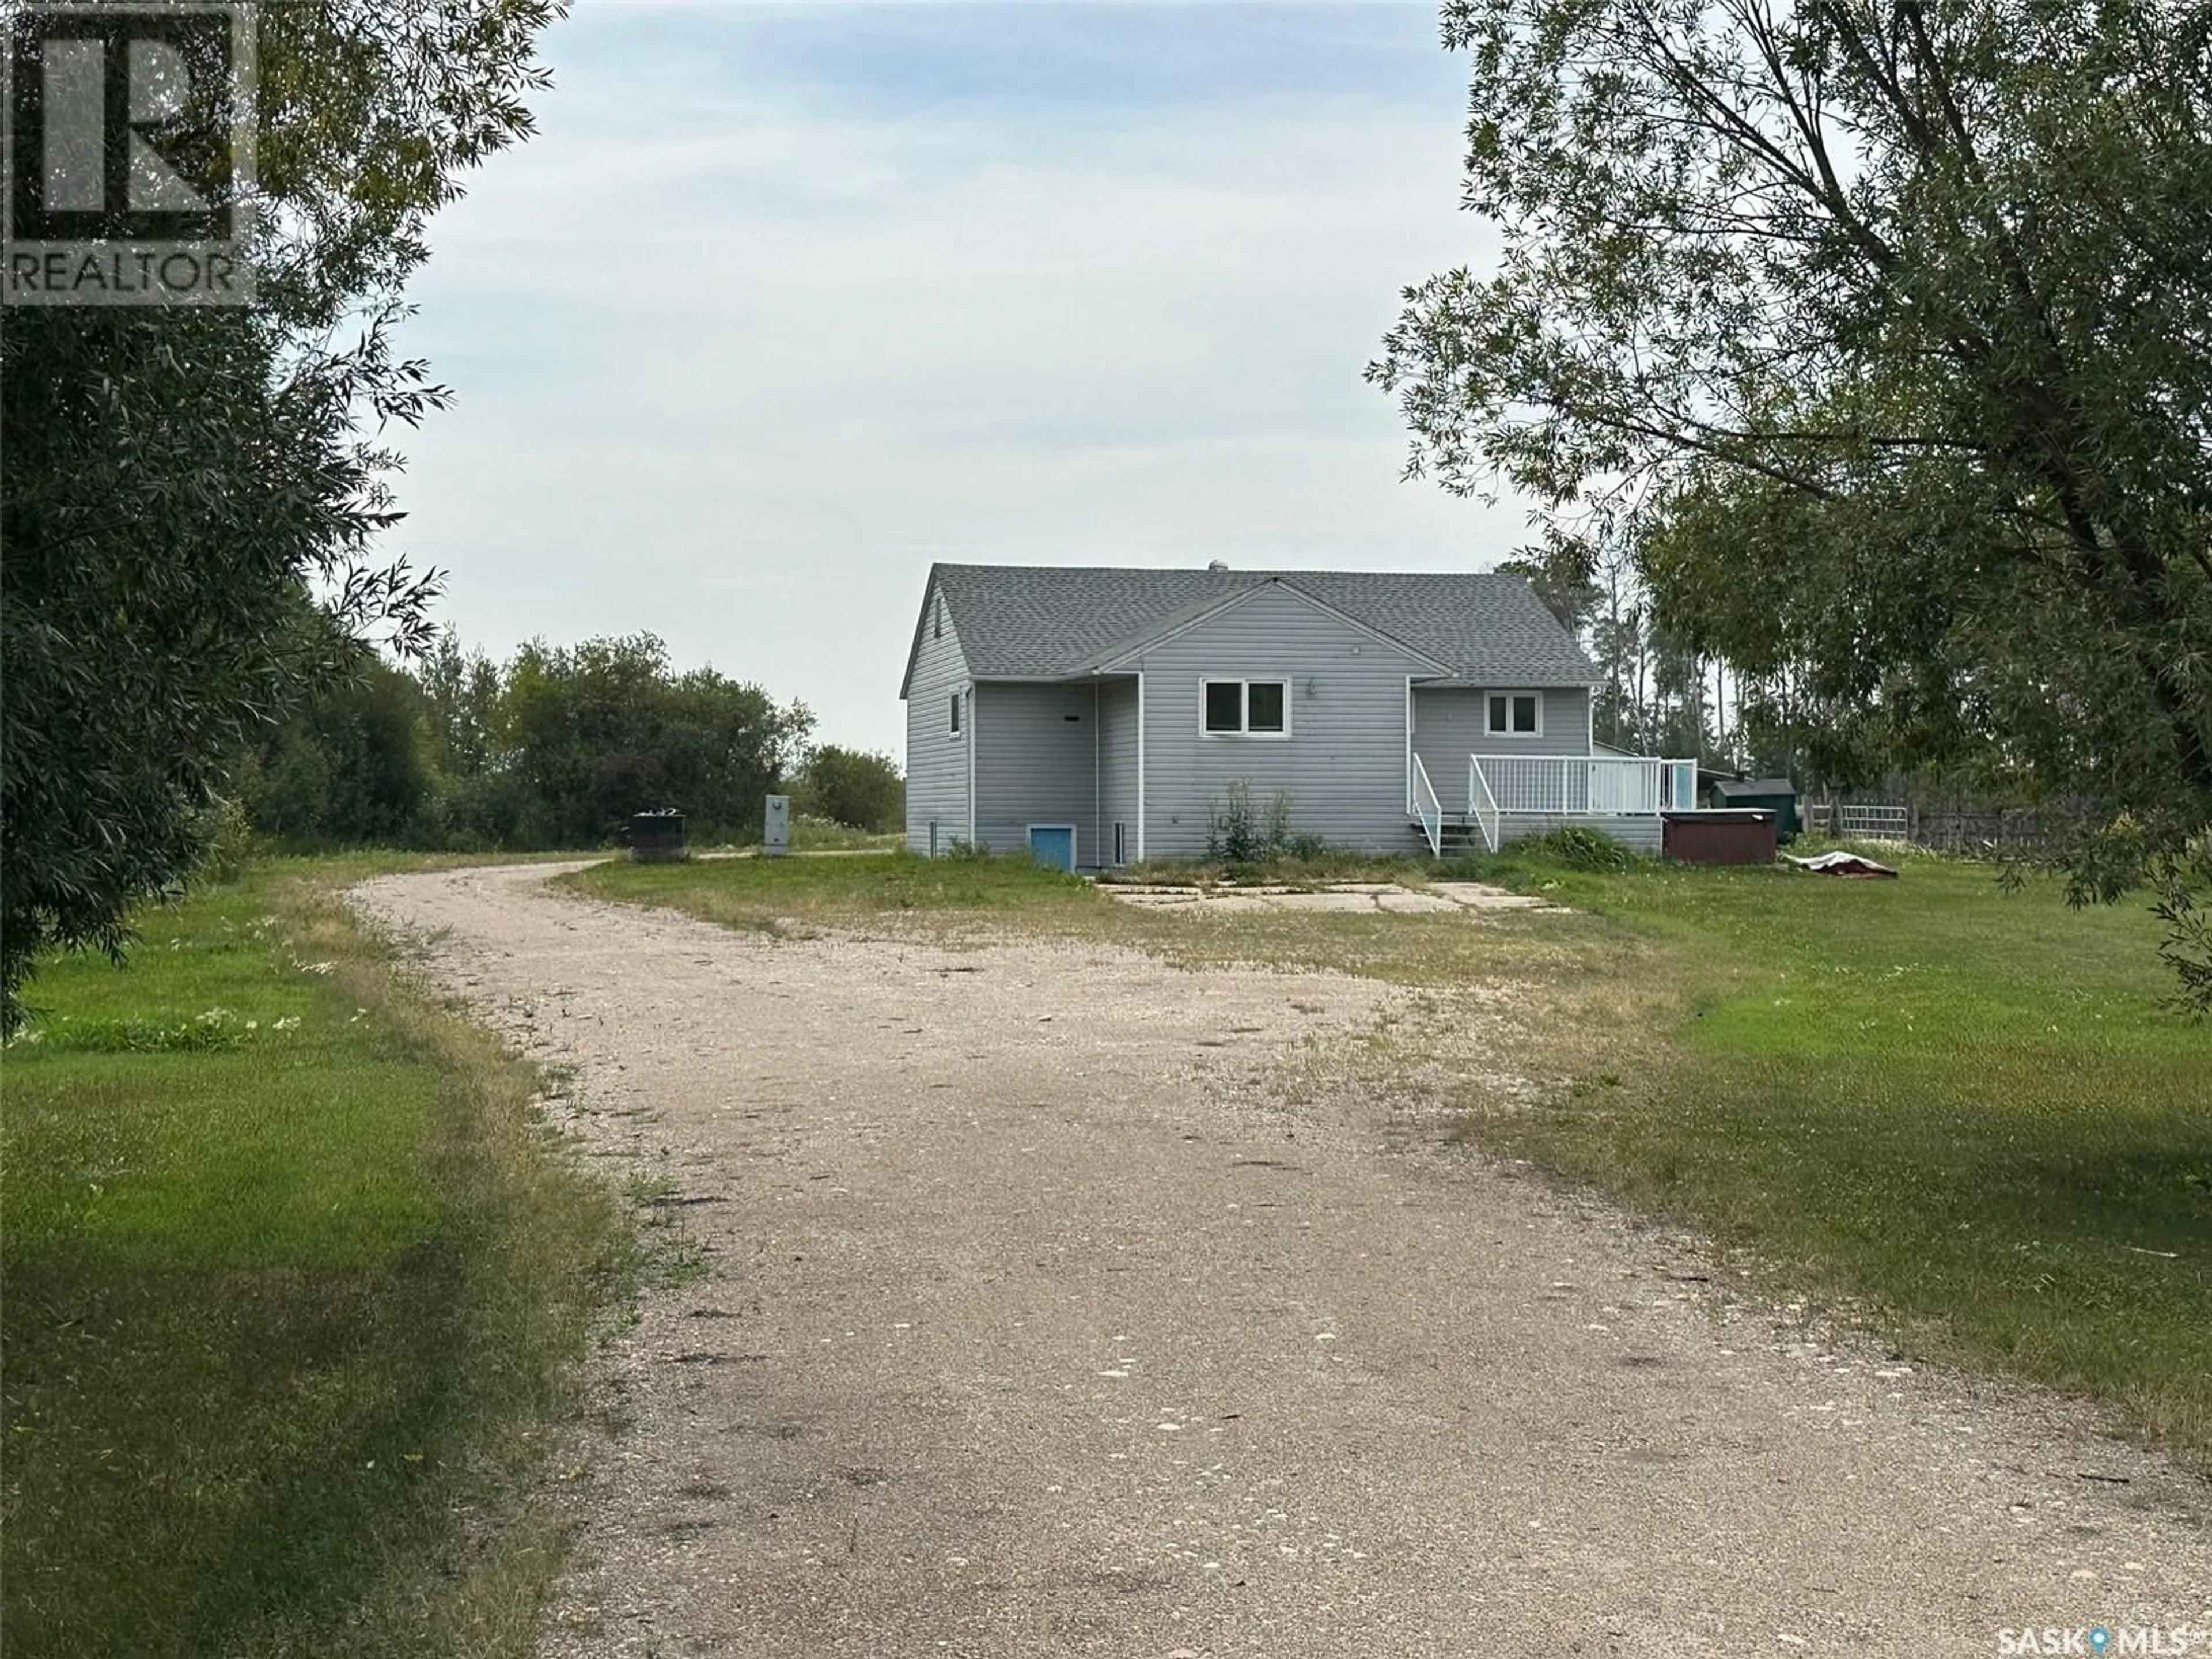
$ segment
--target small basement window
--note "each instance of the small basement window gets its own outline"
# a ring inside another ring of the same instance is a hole
[[[1541,694],[1532,692],[1492,693],[1488,696],[1486,730],[1490,736],[1540,736]]]
[[[1289,736],[1288,681],[1278,680],[1208,679],[1203,682],[1203,730],[1210,735]]]
[[[956,738],[961,737],[963,731],[963,694],[955,690],[950,696],[948,729],[950,736]]]

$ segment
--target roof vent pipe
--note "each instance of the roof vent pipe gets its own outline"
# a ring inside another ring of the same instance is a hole
[[[1210,561],[1207,568],[1209,572],[1226,573],[1229,568],[1225,562],[1218,560]]]

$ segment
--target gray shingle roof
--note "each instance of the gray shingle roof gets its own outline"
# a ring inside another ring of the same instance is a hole
[[[1500,574],[1031,567],[939,564],[932,574],[943,592],[972,673],[978,678],[1059,676],[1085,672],[1105,652],[1195,607],[1278,579],[1478,684],[1592,684],[1598,677],[1591,663],[1521,577]]]

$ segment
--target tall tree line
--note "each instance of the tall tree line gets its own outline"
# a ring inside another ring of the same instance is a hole
[[[1588,653],[1600,674],[1593,701],[1593,735],[1599,741],[1633,753],[1698,759],[1711,765],[1796,776],[1802,783],[1832,781],[1809,776],[1802,723],[1808,714],[1795,677],[1787,668],[1754,676],[1670,623],[1639,568],[1635,549],[1621,539],[1562,535],[1521,550],[1498,568],[1523,577]]]
[[[677,669],[659,639],[647,633],[556,647],[535,640],[500,662],[444,631],[418,659],[400,665],[368,656],[239,754],[227,774],[226,794],[245,825],[259,836],[291,848],[370,843],[469,851],[598,847],[619,838],[630,813],[669,807],[684,811],[696,838],[757,840],[768,793],[793,792],[799,811],[867,831],[896,828],[904,805],[898,769],[887,757],[810,743],[815,719],[805,707],[708,668]]]

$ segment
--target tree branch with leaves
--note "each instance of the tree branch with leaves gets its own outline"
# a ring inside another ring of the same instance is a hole
[[[1978,767],[2016,791],[2075,803],[2084,832],[2063,858],[2083,900],[2187,881],[2191,845],[2212,819],[2212,8],[2177,0],[2122,0],[2095,9],[1996,0],[1457,0],[1443,9],[1444,41],[1472,60],[1466,199],[1503,237],[1494,271],[1450,270],[1413,289],[1370,377],[1395,395],[1415,437],[1409,469],[1465,494],[1522,493],[1565,536],[1595,515],[1624,528],[1664,629],[1757,682],[1787,672],[1795,695],[1828,717],[1830,775],[1922,763]]]

